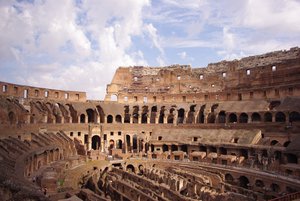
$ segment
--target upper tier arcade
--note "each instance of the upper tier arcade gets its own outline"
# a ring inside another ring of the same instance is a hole
[[[116,72],[111,83],[107,87],[107,93],[104,101],[114,100],[123,103],[129,103],[184,102],[193,103],[201,101],[227,101],[261,99],[280,98],[286,96],[296,96],[300,95],[300,81],[299,77],[300,71],[300,49],[296,47],[289,50],[278,51],[256,56],[252,56],[240,59],[241,60],[226,61],[210,64],[205,68],[192,68],[188,65],[175,65],[164,67],[145,67],[141,66],[127,67],[119,67]]]
[[[0,81],[0,95],[4,96],[19,97],[17,98],[32,99],[54,100],[61,101],[63,100],[68,101],[72,101],[85,102],[86,100],[86,92],[73,91],[69,91],[52,89],[35,87],[22,85],[19,85]]]

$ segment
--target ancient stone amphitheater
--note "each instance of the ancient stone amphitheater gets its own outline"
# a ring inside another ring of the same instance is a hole
[[[86,100],[86,92],[55,90],[0,82],[0,200],[89,200],[141,201],[230,200],[294,200],[300,197],[300,167],[299,163],[300,151],[300,49],[296,47],[286,51],[278,51],[231,61],[223,61],[209,65],[205,68],[192,68],[186,65],[176,65],[165,67],[145,67],[139,66],[118,68],[111,83],[107,87],[107,93],[104,101]]]

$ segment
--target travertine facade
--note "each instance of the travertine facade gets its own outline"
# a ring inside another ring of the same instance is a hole
[[[177,65],[166,67],[119,67],[111,83],[107,87],[107,94],[104,101],[87,101],[85,92],[80,92],[45,89],[0,82],[0,147],[1,173],[0,194],[4,200],[24,198],[35,200],[58,200],[68,198],[86,200],[248,200],[266,200],[283,196],[297,197],[300,189],[300,135],[300,48],[292,48],[287,51],[279,51],[232,61],[224,61],[209,65],[205,68],[192,68],[188,66]],[[46,196],[42,195],[47,188]]]

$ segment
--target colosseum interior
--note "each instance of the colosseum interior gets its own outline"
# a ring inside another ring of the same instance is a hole
[[[188,65],[175,65],[164,67],[119,67],[107,88],[106,99],[97,101],[86,100],[86,92],[57,90],[0,82],[0,196],[2,200],[83,200],[92,201],[96,200],[133,201],[155,201],[230,200],[234,201],[271,200],[296,200],[300,195],[300,49],[296,47],[289,50],[278,51],[231,61],[223,61],[211,64],[204,68],[192,68]]]

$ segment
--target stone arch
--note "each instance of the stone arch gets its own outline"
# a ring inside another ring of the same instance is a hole
[[[123,143],[121,139],[117,140],[117,141],[116,145],[117,149],[122,149],[123,147]]]
[[[271,146],[274,146],[278,144],[278,141],[276,140],[272,140],[270,143]]]
[[[110,101],[118,101],[118,95],[116,94],[112,94],[110,98]]]
[[[236,123],[237,121],[237,115],[234,113],[230,113],[229,116],[229,123]]]
[[[92,149],[95,150],[99,150],[99,149],[101,145],[101,140],[99,136],[98,135],[94,135],[92,138]]]
[[[159,123],[164,123],[164,119],[165,113],[164,115],[165,110],[165,106],[162,106],[160,112],[159,119]]]
[[[270,189],[274,192],[278,193],[280,190],[280,186],[278,184],[274,183],[273,183],[270,185]]]
[[[182,124],[184,122],[185,114],[185,110],[182,108],[181,107],[178,111],[177,118],[177,124]]]
[[[153,123],[157,123],[155,122],[157,111],[157,106],[152,106],[151,111],[150,119],[150,123],[155,124]]]
[[[122,119],[121,115],[117,114],[119,115],[116,115],[115,120],[116,123],[122,123]]]
[[[272,113],[268,112],[267,111],[264,115],[264,122],[272,122]]]
[[[228,173],[226,174],[225,175],[225,182],[231,184],[235,183],[234,182],[234,179],[232,175]]]
[[[17,118],[15,113],[11,111],[11,112],[8,113],[8,119],[10,124],[16,124],[17,122]]]
[[[194,123],[195,115],[195,109],[196,105],[192,105],[191,104],[190,109],[187,116],[186,122],[187,124],[191,124]]]
[[[163,143],[163,147],[162,145],[163,152],[169,151],[168,145],[164,144]]]
[[[130,123],[130,117],[129,110],[129,106],[124,106],[124,123]]]
[[[173,144],[171,146],[171,151],[178,151],[178,146]]]
[[[85,114],[81,114],[80,117],[80,123],[85,123],[86,119],[86,115]]]
[[[263,181],[259,179],[258,178],[255,182],[255,186],[261,188],[263,188],[265,186]]]
[[[205,117],[204,112],[206,105],[202,105],[199,112],[198,116],[197,123],[204,123],[204,121]]]
[[[225,111],[220,111],[218,115],[218,123],[226,123],[226,115]]]
[[[105,115],[103,109],[99,104],[98,106],[96,106],[98,113],[100,117],[100,123],[104,123],[105,119]]]
[[[132,139],[133,137],[133,145],[132,143],[133,151],[136,152],[137,152],[138,146],[137,142],[138,142],[136,133],[135,135],[133,135]]]
[[[227,149],[223,147],[220,147],[219,150],[220,154],[225,155],[227,155]]]
[[[255,123],[256,122],[261,122],[261,117],[259,113],[255,112],[253,113],[252,113],[251,117],[251,121]]]
[[[133,114],[132,112],[133,120],[132,118],[133,122],[134,123],[138,123],[139,115],[139,106],[134,106],[133,109]]]
[[[148,120],[148,106],[143,106],[142,111],[142,115],[141,119],[142,117],[141,122],[142,124],[146,124]]]
[[[96,114],[94,110],[90,108],[86,110],[86,111],[88,118],[88,123],[96,123],[97,119],[96,121]]]
[[[286,121],[286,117],[284,113],[282,112],[277,112],[275,116],[275,121],[278,122],[285,122]]]
[[[238,180],[239,180],[239,185],[240,187],[248,189],[249,185],[249,179],[245,176],[240,176]]]
[[[287,141],[282,145],[285,147],[287,147],[291,142],[292,141]]]
[[[239,123],[248,123],[248,115],[245,113],[241,113],[239,117]]]
[[[213,113],[209,113],[208,117],[207,118],[207,123],[215,123],[216,115]]]
[[[107,123],[113,123],[113,116],[112,115],[108,115],[107,118]]]
[[[292,111],[289,115],[289,121],[292,122],[299,122],[300,120],[300,113],[298,112],[293,111],[293,113]]]
[[[110,150],[114,148],[115,147],[115,143],[114,140],[111,139],[109,142],[109,148]]]
[[[126,171],[130,172],[135,173],[135,167],[131,164],[130,164],[126,166]]]
[[[207,152],[207,148],[205,146],[201,145],[200,147],[199,145],[199,151],[203,152]]]
[[[181,151],[186,152],[187,154],[188,150],[188,145],[187,144],[183,144],[182,146],[181,144]]]
[[[169,113],[167,121],[168,124],[173,124],[174,122],[174,115],[175,117],[174,113],[175,109],[173,108],[171,108],[169,112]]]

